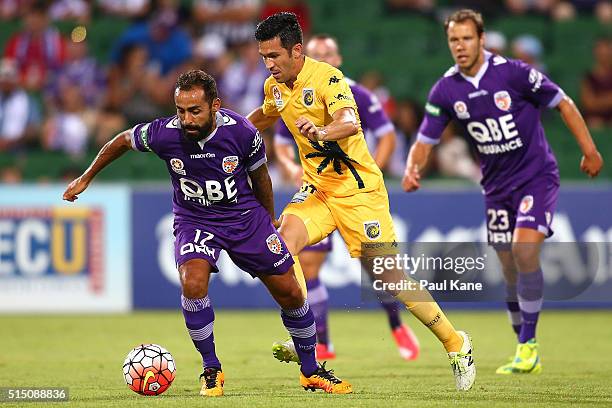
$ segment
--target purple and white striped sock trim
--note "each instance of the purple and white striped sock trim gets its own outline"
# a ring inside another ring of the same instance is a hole
[[[522,312],[533,313],[537,313],[541,311],[543,302],[543,298],[541,298],[534,300],[529,300],[523,299],[520,295],[518,296],[519,306]]]
[[[316,327],[314,323],[309,326],[305,328],[300,328],[286,327],[289,333],[292,337],[303,338],[308,338],[316,335]]]
[[[290,317],[297,318],[304,317],[308,311],[309,309],[309,305],[308,301],[305,301],[303,306],[299,308],[295,309],[283,309],[282,311],[285,315]]]
[[[188,329],[188,331],[192,340],[197,341],[201,341],[206,339],[212,335],[214,322],[210,322],[210,323],[203,327],[204,328],[196,329]]]
[[[208,296],[203,298],[195,299],[190,299],[185,297],[181,294],[181,304],[183,309],[190,312],[197,312],[202,310],[211,306],[210,300]]]
[[[321,303],[327,301],[329,297],[325,286],[321,285],[311,290],[308,290],[307,297],[309,303]]]

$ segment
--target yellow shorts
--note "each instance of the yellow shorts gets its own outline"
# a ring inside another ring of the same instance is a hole
[[[290,204],[284,209],[283,214],[294,214],[304,222],[308,232],[309,240],[308,246],[316,243],[338,229],[349,250],[351,257],[359,257],[362,252],[362,243],[369,245],[379,243],[395,243],[397,238],[390,213],[388,196],[384,183],[381,182],[378,189],[345,197],[333,197],[315,189],[311,184],[305,184],[294,196]]]

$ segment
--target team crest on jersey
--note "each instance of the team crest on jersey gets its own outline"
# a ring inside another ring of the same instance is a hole
[[[519,208],[519,211],[524,214],[527,214],[532,208],[534,203],[534,199],[532,195],[527,195],[522,198]]]
[[[469,119],[470,115],[468,111],[466,103],[462,101],[456,101],[453,107],[456,114],[459,119]]]
[[[495,104],[500,110],[505,111],[509,111],[511,106],[512,101],[510,96],[508,92],[506,91],[499,91],[494,94],[494,100]]]
[[[381,229],[380,224],[378,220],[374,220],[376,221],[368,221],[364,223],[364,228],[365,234],[369,240],[374,240],[378,239],[381,235]]]
[[[266,241],[268,248],[272,253],[276,254],[280,254],[282,251],[282,244],[277,234],[271,234],[271,235],[267,237]]]
[[[172,158],[170,161],[170,165],[171,165],[173,171],[181,175],[186,175],[186,171],[184,169],[184,165],[181,159],[176,158]]]
[[[237,167],[239,163],[239,161],[238,156],[227,156],[223,158],[222,164],[222,168],[226,173],[231,174],[234,172]]]
[[[281,108],[283,105],[282,95],[280,90],[277,85],[273,86],[272,91],[275,102],[277,108]]]
[[[304,106],[309,107],[313,105],[314,101],[314,89],[310,88],[304,88],[303,91],[303,102]]]

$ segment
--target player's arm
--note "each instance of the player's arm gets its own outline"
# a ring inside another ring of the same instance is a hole
[[[420,186],[420,170],[424,168],[428,161],[434,144],[429,144],[417,140],[411,147],[408,155],[405,172],[402,179],[402,188],[407,192],[416,191]]]
[[[274,200],[271,180],[266,163],[264,163],[252,171],[249,171],[249,175],[252,184],[252,188],[256,198],[269,213],[272,219],[275,220]]]
[[[325,126],[321,127],[317,127],[313,122],[302,116],[296,120],[296,125],[302,135],[314,141],[336,141],[357,134],[359,130],[359,127],[354,109],[350,107],[345,107],[334,112],[332,116],[332,122]]]
[[[282,171],[288,179],[292,181],[296,186],[300,187],[302,183],[303,170],[301,166],[295,162],[295,152],[292,144],[280,143],[275,140],[274,144],[275,154]]]
[[[390,130],[392,131],[387,132],[380,136],[374,155],[374,159],[377,165],[381,170],[386,167],[392,154],[395,149],[396,143],[396,135],[394,130]]]
[[[132,148],[131,141],[131,130],[125,130],[104,145],[90,165],[81,176],[71,182],[68,186],[63,195],[63,199],[72,202],[78,199],[78,195],[85,190],[93,179],[101,170]]]
[[[261,132],[269,128],[274,125],[278,118],[278,116],[268,116],[264,114],[262,107],[258,107],[247,115],[247,119]]]
[[[564,96],[557,107],[567,127],[571,132],[575,138],[583,154],[580,165],[582,171],[591,177],[594,177],[598,175],[603,165],[603,160],[601,155],[598,151],[584,120],[580,112],[570,97]]]

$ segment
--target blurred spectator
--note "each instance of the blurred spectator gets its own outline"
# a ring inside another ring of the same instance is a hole
[[[494,54],[500,55],[504,55],[506,52],[507,42],[506,37],[503,33],[496,31],[487,31],[485,34],[485,48]]]
[[[573,4],[567,1],[561,1],[554,6],[551,11],[551,15],[554,21],[560,22],[573,20],[576,16],[576,10]]]
[[[125,46],[121,55],[119,64],[112,68],[109,77],[109,84],[107,92],[106,109],[107,114],[113,117],[113,122],[118,123],[117,113],[126,120],[128,125],[132,126],[136,124],[149,121],[164,114],[164,107],[172,93],[167,93],[163,99],[156,96],[159,81],[155,71],[150,71],[147,65],[148,53],[145,47],[137,45]],[[103,137],[97,143],[104,143]]]
[[[97,107],[101,104],[105,83],[104,73],[95,58],[91,57],[88,53],[87,42],[85,40],[78,42],[68,41],[66,61],[64,65],[53,73],[53,79],[48,86],[45,93],[48,106],[48,110],[52,110],[54,105],[58,103],[59,99],[60,88],[69,84],[77,85],[80,89],[81,94],[86,105],[91,108]]]
[[[404,170],[409,149],[413,139],[416,135],[420,123],[422,119],[422,113],[417,103],[411,100],[399,100],[397,104],[393,121],[395,125],[397,138],[395,148],[386,168],[386,173],[394,177],[402,177]]]
[[[309,6],[307,0],[267,0],[262,10],[260,17],[261,20],[279,12],[287,11],[296,14],[304,35],[306,38],[310,36],[312,26]]]
[[[594,63],[591,71],[586,74],[582,81],[580,98],[584,109],[585,118],[589,126],[595,128],[600,128],[604,126],[612,126],[612,39],[608,38],[600,38],[594,43],[593,50]]]
[[[388,12],[392,13],[400,11],[404,11],[417,12],[427,14],[432,12],[435,6],[435,0],[386,0],[385,3]]]
[[[149,12],[151,5],[151,0],[97,0],[99,6],[103,11],[104,13],[124,18],[137,19],[142,18]]]
[[[48,71],[59,68],[64,62],[66,42],[57,29],[49,25],[46,3],[40,0],[34,3],[24,16],[24,29],[10,37],[5,49],[5,56],[17,61],[22,83],[27,89],[38,90],[44,85]]]
[[[546,72],[545,66],[541,60],[543,49],[543,47],[539,39],[532,35],[526,34],[515,38],[512,42],[512,52],[515,58],[527,63],[542,72]]]
[[[20,168],[16,166],[8,166],[0,168],[0,184],[20,184],[23,180],[23,176],[22,172]]]
[[[38,120],[36,117],[36,109],[33,103],[26,93],[19,85],[19,77],[16,63],[12,60],[4,59],[0,61],[0,152],[11,151],[18,149],[23,146],[26,141],[28,135]]]
[[[62,151],[74,156],[81,156],[85,154],[88,146],[89,138],[95,122],[95,112],[85,107],[79,86],[72,84],[66,84],[60,88],[60,97],[58,109],[48,117],[43,128],[43,147],[48,150]]]
[[[507,9],[513,14],[517,14],[522,15],[535,12],[536,13],[545,15],[549,15],[559,0],[505,0],[505,4]]]
[[[0,0],[0,20],[12,20],[18,18],[20,10],[20,5],[18,0]]]
[[[201,69],[210,74],[216,78],[221,78],[223,74],[231,64],[233,62],[230,53],[228,53],[223,38],[216,34],[208,34],[203,36],[194,43],[192,65],[194,69]]]
[[[395,113],[395,102],[388,88],[384,84],[383,76],[378,71],[372,70],[363,74],[359,82],[362,85],[374,93],[380,102],[386,114],[390,117],[394,117]]]
[[[134,24],[124,32],[113,47],[112,56],[113,63],[117,63],[124,48],[130,45],[139,45],[145,47],[147,51],[149,69],[155,70],[161,77],[171,74],[175,80],[173,71],[177,70],[191,58],[191,50],[192,44],[191,39],[187,32],[178,26],[178,17],[177,10],[168,8],[159,11],[148,21]]]
[[[217,34],[224,39],[226,46],[231,47],[248,41],[252,41],[256,21],[259,16],[261,7],[260,0],[196,0],[193,5],[193,18],[196,23],[203,25],[203,34]]]
[[[89,2],[85,0],[54,0],[49,9],[49,14],[52,20],[57,21],[69,20],[78,22],[84,24],[89,21],[91,11]]]
[[[251,41],[242,45],[238,48],[239,54],[239,58],[231,65],[220,79],[220,92],[224,103],[230,108],[243,115],[246,115],[263,103],[263,85],[269,74],[258,52],[258,46],[256,42]]]
[[[612,1],[606,1],[599,1],[595,8],[595,15],[600,24],[604,25],[608,24],[612,24]]]

